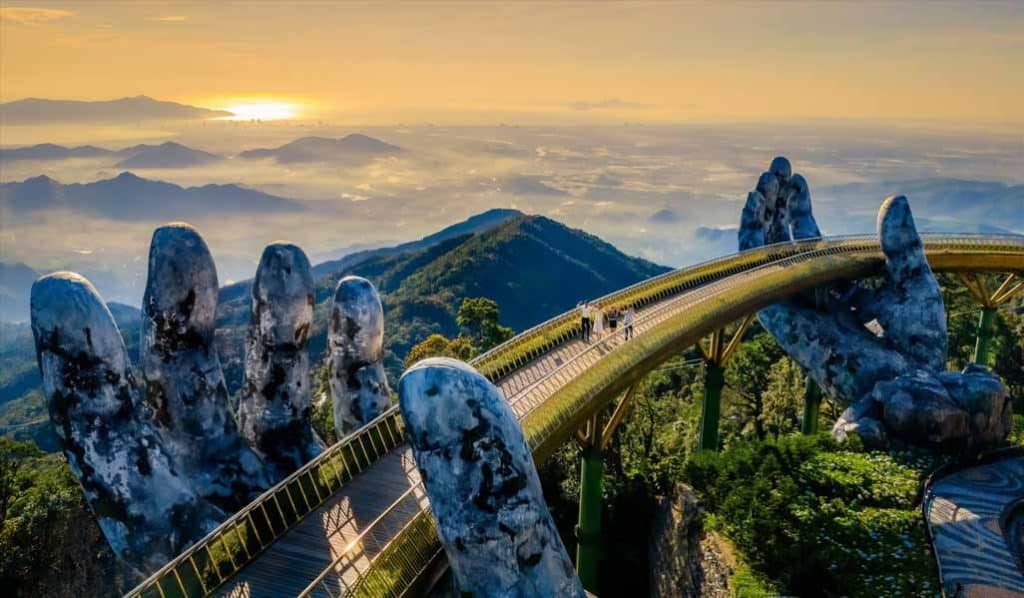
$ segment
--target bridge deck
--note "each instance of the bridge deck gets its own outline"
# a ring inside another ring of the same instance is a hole
[[[420,480],[410,448],[403,444],[344,486],[322,506],[297,524],[223,586],[218,594],[235,598],[264,598],[297,595],[340,555],[349,553],[325,582],[332,595],[344,595],[371,560],[387,543],[428,501],[421,485],[416,487]],[[518,369],[498,383],[498,387],[519,418],[618,344],[625,341],[606,334],[604,339],[594,341],[603,347],[580,356],[590,345],[579,340],[570,341]],[[635,334],[639,336],[652,325],[650,314],[688,294],[684,293],[636,311]],[[400,498],[402,503],[383,517],[367,537],[359,538],[360,533]],[[568,370],[555,376],[549,375],[561,369]],[[412,489],[410,496],[402,496]]]
[[[1003,532],[1003,519],[1009,508],[1020,500],[1024,491],[1024,457],[1014,457],[956,472],[935,482],[928,491],[925,507],[927,522],[932,534],[932,545],[938,562],[945,595],[968,598],[1024,596],[1024,579],[1018,566],[1018,555],[1013,553]]]

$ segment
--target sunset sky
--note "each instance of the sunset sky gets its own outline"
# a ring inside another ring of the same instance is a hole
[[[698,3],[657,4],[425,3],[377,6],[353,3],[315,2],[211,3],[5,2],[0,20],[0,101],[28,98],[105,99],[139,94],[217,108],[247,106],[285,116],[390,123],[406,120],[454,123],[489,122],[509,115],[546,122],[679,122],[796,119],[922,119],[964,124],[1024,123],[1024,10],[1019,3]]]

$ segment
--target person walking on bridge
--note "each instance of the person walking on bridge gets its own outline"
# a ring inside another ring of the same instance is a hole
[[[604,336],[605,330],[605,316],[599,305],[594,305],[591,314],[593,330],[593,334],[596,339],[599,340]]]
[[[591,308],[589,301],[585,301],[580,304],[581,324],[581,337],[583,341],[588,343],[590,342],[592,327],[591,312]]]
[[[623,321],[625,336],[625,340],[630,340],[634,335],[634,327],[633,327],[635,315],[634,309],[632,305],[627,305],[623,313]]]

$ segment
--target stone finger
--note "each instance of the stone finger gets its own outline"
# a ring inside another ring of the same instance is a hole
[[[339,281],[335,293],[328,324],[329,376],[337,434],[341,437],[364,425],[379,415],[391,405],[390,391],[383,366],[383,342],[384,322],[383,309],[377,289],[366,279],[348,275]]]
[[[417,463],[459,591],[467,595],[492,596],[584,596],[583,590],[546,506],[536,468],[516,418],[496,388],[486,378],[464,363],[446,358],[431,358],[420,362],[405,372],[399,384],[400,406]]]
[[[266,460],[275,465],[277,478],[285,477],[322,452],[325,446],[312,429],[311,418],[311,385],[310,362],[307,344],[313,318],[314,298],[314,284],[308,259],[300,247],[285,243],[275,243],[266,247],[260,260],[252,290],[252,317],[248,333],[245,367],[245,392],[239,403],[238,419],[241,432]]]

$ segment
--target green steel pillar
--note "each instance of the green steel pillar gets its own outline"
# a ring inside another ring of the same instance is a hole
[[[994,320],[996,311],[995,307],[989,307],[987,306],[982,308],[979,319],[977,330],[977,336],[976,345],[972,362],[984,365],[988,364],[990,350],[992,338]]]
[[[724,386],[724,366],[709,360],[705,367],[705,386],[702,407],[700,445],[700,449],[717,451],[719,442],[719,423],[721,407],[721,393]]]
[[[600,551],[603,464],[599,442],[593,442],[582,450],[580,499],[578,524],[576,529],[577,543],[576,564],[579,577],[585,589],[593,593],[597,591],[597,587]]]
[[[818,428],[820,405],[822,398],[822,393],[820,388],[814,380],[808,375],[805,379],[805,387],[803,419],[801,429],[802,433],[806,435],[812,435],[818,433]]]

